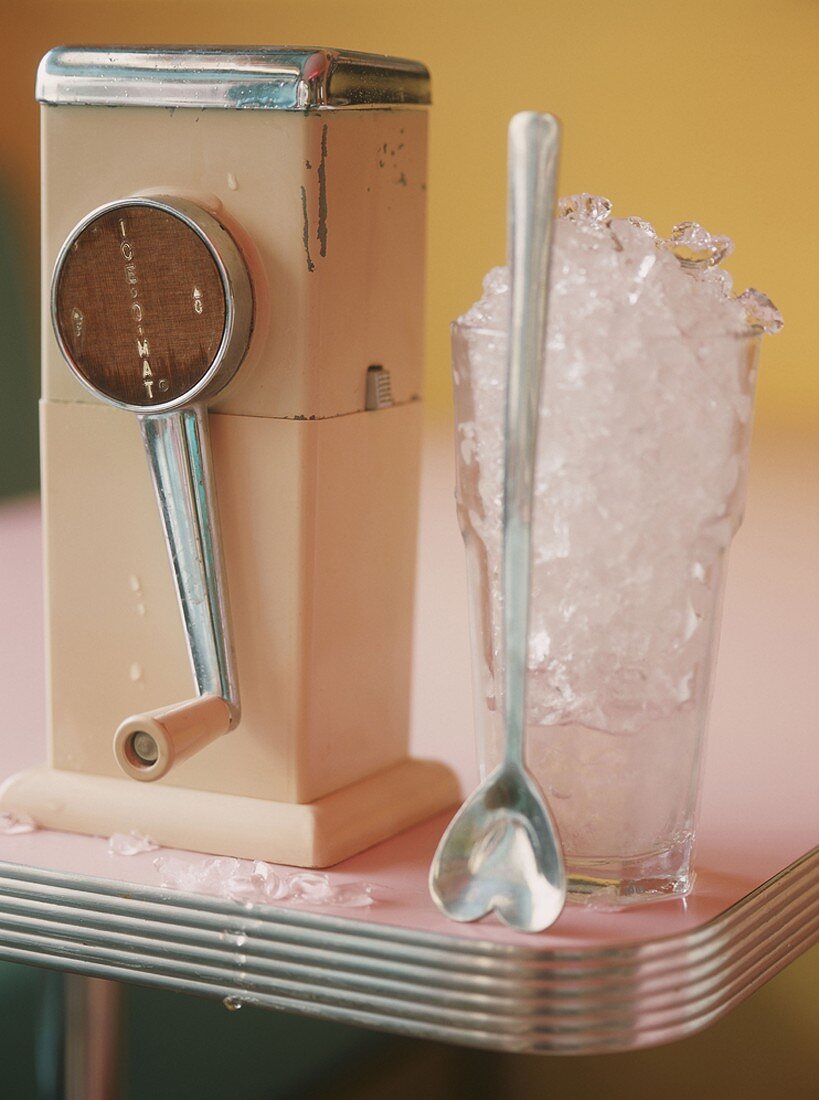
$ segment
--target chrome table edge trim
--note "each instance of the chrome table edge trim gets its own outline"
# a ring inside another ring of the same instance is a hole
[[[0,958],[106,978],[130,981],[382,1029],[387,1031],[505,1051],[576,1054],[635,1049],[681,1038],[714,1022],[819,939],[819,852],[816,848],[700,927],[658,939],[592,950],[519,946],[420,931],[292,908],[255,905],[250,909],[230,901],[0,862]]]

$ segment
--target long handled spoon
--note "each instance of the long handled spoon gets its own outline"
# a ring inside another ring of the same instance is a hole
[[[524,751],[532,502],[542,353],[546,334],[550,250],[560,136],[558,121],[551,115],[526,112],[513,116],[509,128],[509,178],[508,241],[511,290],[503,518],[503,585],[505,757],[465,803],[442,837],[430,870],[430,892],[444,914],[458,921],[473,921],[495,910],[507,924],[524,931],[542,931],[554,922],[565,904],[566,879],[559,839],[540,790],[525,766]]]

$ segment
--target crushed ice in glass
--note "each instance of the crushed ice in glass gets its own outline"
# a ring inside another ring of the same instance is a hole
[[[665,244],[685,268],[706,269],[715,266],[734,251],[734,245],[730,238],[723,236],[714,236],[696,222],[683,222],[673,227],[671,234]]]
[[[582,727],[610,734],[633,734],[693,708],[700,681],[696,670],[707,665],[709,630],[702,625],[714,576],[741,512],[743,449],[748,442],[755,376],[754,357],[736,341],[781,328],[782,318],[769,299],[755,289],[733,296],[730,276],[717,265],[734,249],[731,241],[692,222],[679,223],[665,240],[644,219],[615,217],[609,200],[583,193],[561,201],[554,227],[547,362],[542,388],[535,494],[529,664],[529,722],[535,726],[575,730]],[[486,550],[492,623],[483,677],[488,706],[495,710],[494,671],[500,656],[500,553],[506,352],[509,294],[507,269],[495,268],[485,277],[483,295],[458,322],[470,348],[468,390],[474,415],[459,424],[460,461],[475,472],[479,505],[468,504],[467,521]]]
[[[611,217],[612,205],[608,199],[586,193],[582,193],[558,200],[558,215],[562,218],[568,218],[581,223],[598,223],[607,225]]]
[[[282,901],[341,908],[358,908],[374,905],[379,887],[372,883],[362,882],[332,883],[324,872],[300,871],[283,874],[265,862],[241,860],[227,857],[216,857],[197,862],[173,856],[161,856],[153,860],[163,887],[229,899],[248,906]],[[245,933],[228,931],[224,935],[225,940],[239,947],[244,946],[247,939]]]
[[[745,307],[745,319],[749,325],[761,328],[766,332],[772,334],[780,331],[783,326],[782,316],[772,301],[764,293],[752,288],[748,288],[736,299]]]
[[[0,814],[0,834],[5,835],[16,835],[30,833],[38,829],[38,824],[27,814],[21,813],[4,812]]]
[[[131,856],[157,850],[160,846],[148,837],[133,829],[129,834],[115,833],[108,840],[108,852],[112,855]]]

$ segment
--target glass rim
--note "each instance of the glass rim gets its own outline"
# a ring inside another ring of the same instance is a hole
[[[740,341],[749,341],[760,338],[767,333],[761,325],[750,325],[744,330],[730,330],[706,331],[700,334],[696,339],[707,340],[726,339]],[[467,332],[504,339],[508,339],[508,330],[499,328],[493,328],[483,324],[474,324],[459,318],[450,322],[450,332]],[[658,342],[679,341],[688,338],[686,334],[679,333],[664,335],[653,335],[646,338],[648,342]]]

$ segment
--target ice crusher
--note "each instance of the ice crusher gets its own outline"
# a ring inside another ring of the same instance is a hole
[[[94,834],[137,830],[168,846],[309,866],[328,866],[456,801],[458,785],[443,764],[408,758],[411,647],[420,438],[428,74],[416,61],[322,49],[57,48],[45,56],[38,75],[43,157],[43,376],[41,418],[47,621],[49,762],[12,778],[0,793],[2,808],[27,812],[44,826]]]

